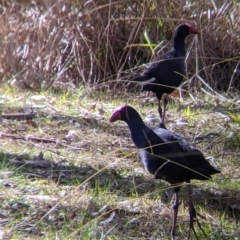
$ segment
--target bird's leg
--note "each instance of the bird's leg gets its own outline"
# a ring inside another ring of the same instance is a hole
[[[204,234],[206,238],[207,236],[203,229],[202,228],[200,223],[197,218],[197,214],[195,209],[193,205],[192,194],[192,187],[189,181],[188,184],[189,182],[188,187],[189,204],[189,217],[190,215],[189,224],[189,228],[188,239],[190,239],[190,233],[192,229],[195,237],[198,239],[194,226],[194,220],[196,220],[198,226]]]
[[[174,237],[175,235],[176,226],[177,220],[178,211],[179,203],[178,191],[176,192],[175,193],[175,198],[174,203],[172,207],[174,212],[173,217],[173,223],[171,232],[171,236]]]
[[[160,118],[161,120],[163,116],[162,113],[161,100],[162,99],[158,99],[158,111]]]
[[[168,98],[168,94],[165,94],[164,98],[163,102],[164,101],[163,105],[163,109],[162,122],[164,122],[165,118],[166,109],[167,109]]]
[[[161,119],[158,127],[161,128],[167,129],[166,128],[164,122],[162,111],[161,103],[161,99],[159,100],[158,98],[158,110],[160,118]]]

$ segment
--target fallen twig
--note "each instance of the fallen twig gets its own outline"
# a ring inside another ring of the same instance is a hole
[[[1,115],[2,118],[9,119],[22,119],[29,120],[33,119],[36,115],[36,113],[30,112],[28,113],[5,113]]]
[[[7,137],[15,139],[19,139],[29,141],[27,140],[33,141],[45,143],[49,143],[60,144],[62,143],[58,140],[52,139],[40,138],[32,136],[17,136],[9,134],[1,133],[1,137]]]
[[[211,133],[208,133],[204,135],[199,135],[194,138],[194,142],[198,140],[201,140],[207,138],[209,139],[211,136],[220,136],[220,134],[219,133],[215,133],[209,132]]]

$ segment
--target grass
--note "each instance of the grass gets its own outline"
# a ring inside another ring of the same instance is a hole
[[[206,218],[201,220],[204,229],[210,239],[239,239],[239,157],[240,136],[239,131],[240,114],[232,109],[239,107],[235,90],[239,89],[238,76],[239,23],[237,18],[239,4],[235,1],[202,1],[200,5],[195,1],[182,2],[170,1],[166,4],[159,5],[141,1],[130,0],[106,4],[104,1],[88,1],[84,4],[78,4],[74,1],[62,1],[52,5],[47,4],[43,1],[17,1],[5,1],[1,4],[2,14],[0,21],[2,38],[0,64],[2,82],[6,82],[21,89],[46,90],[39,93],[15,90],[3,84],[0,89],[0,111],[4,113],[33,111],[37,114],[33,121],[0,119],[1,142],[0,163],[0,239],[168,239],[172,222],[171,187],[163,181],[157,181],[144,170],[137,152],[130,139],[126,125],[122,123],[109,124],[107,120],[115,108],[123,103],[127,103],[135,107],[145,119],[150,115],[158,119],[155,99],[123,92],[124,87],[132,89],[125,80],[131,80],[133,72],[140,71],[142,63],[149,62],[156,44],[160,54],[169,50],[169,42],[176,25],[183,22],[189,22],[199,29],[199,37],[187,39],[187,77],[194,84],[194,101],[190,98],[185,98],[184,102],[172,101],[167,112],[167,128],[181,135],[211,158],[212,163],[221,169],[222,173],[214,177],[212,182],[193,181],[196,209]],[[185,186],[180,193],[182,202],[179,211],[176,239],[186,239],[188,228],[188,212]],[[224,102],[211,88],[228,91],[236,98]],[[65,89],[84,83],[86,90],[82,87],[69,91]],[[199,239],[205,239],[201,232],[197,229]],[[204,92],[209,95],[196,95],[200,90]],[[35,139],[52,140],[48,142],[40,142]],[[91,87],[99,90],[94,92]]]
[[[51,91],[38,93],[20,92],[3,84],[0,89],[1,96],[0,100],[2,113],[21,112],[25,109],[32,109],[36,114],[34,121],[37,127],[26,121],[2,119],[1,129],[0,180],[0,212],[2,216],[0,224],[1,239],[52,239],[168,239],[172,223],[171,188],[166,182],[156,180],[146,172],[130,139],[126,125],[122,123],[111,124],[107,121],[114,109],[125,102],[137,109],[144,119],[149,115],[158,118],[156,105],[152,99],[137,95],[118,94],[110,95],[103,92],[86,92],[81,88],[75,91],[63,92]],[[207,156],[211,156],[213,164],[222,170],[221,174],[215,175],[212,182],[193,181],[195,205],[198,212],[206,218],[200,220],[205,231],[210,239],[239,239],[240,231],[237,221],[239,217],[239,192],[240,188],[239,175],[239,151],[240,143],[238,133],[239,125],[228,117],[228,113],[214,108],[215,100],[202,96],[198,103],[186,98],[183,104],[177,100],[170,101],[167,117],[167,125],[169,129],[184,136],[188,141],[196,146]],[[188,212],[185,186],[180,192],[182,203],[179,211],[176,240],[187,238],[188,228]],[[27,136],[56,140],[56,143],[44,143],[31,140]],[[200,230],[196,226],[199,239],[205,239]],[[220,102],[221,107],[229,109],[228,103]],[[204,134],[208,138],[201,138]]]

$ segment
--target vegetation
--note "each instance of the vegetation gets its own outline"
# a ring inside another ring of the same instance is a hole
[[[176,25],[184,21],[191,23],[200,30],[198,38],[188,38],[187,63],[187,81],[184,90],[188,95],[184,96],[184,101],[172,100],[168,107],[166,124],[169,129],[180,134],[190,142],[199,148],[222,173],[214,176],[213,181],[202,182],[194,181],[194,196],[196,209],[204,218],[199,220],[210,239],[239,239],[240,233],[238,220],[240,212],[239,203],[240,194],[239,167],[240,138],[239,129],[239,72],[238,68],[239,54],[239,3],[235,1],[174,1],[170,0],[156,1],[133,0],[115,1],[40,1],[1,1],[0,32],[1,37],[0,50],[0,78],[3,83],[0,88],[1,120],[0,189],[0,239],[169,239],[172,217],[171,200],[172,190],[166,182],[156,180],[145,171],[124,123],[108,124],[108,118],[116,107],[126,102],[136,108],[145,119],[159,118],[153,98],[139,93],[129,81],[135,72],[142,71],[141,65],[151,60],[154,54],[160,54],[170,49],[169,40]],[[182,202],[179,212],[176,240],[186,238],[188,230],[187,194],[183,185],[180,195]],[[36,117],[27,120],[17,119],[8,115],[17,112],[33,113]],[[205,239],[200,230],[196,228],[200,239]]]
[[[200,31],[198,38],[188,43],[189,48],[187,54],[187,77],[197,90],[205,88],[207,83],[216,89],[227,90],[234,88],[239,88],[239,68],[238,64],[240,44],[239,35],[239,4],[235,1],[228,0],[208,1],[197,0],[185,1],[180,0],[176,1],[168,0],[156,1],[140,0],[108,1],[103,0],[93,1],[74,1],[54,0],[48,1],[42,0],[34,1],[27,0],[23,1],[3,1],[1,5],[0,30],[1,42],[0,49],[1,53],[0,60],[0,78],[22,88],[48,89],[57,83],[69,86],[83,84],[87,87],[94,85],[94,89],[112,87],[113,81],[115,87],[128,85],[122,80],[130,80],[133,73],[133,68],[149,61],[152,56],[152,47],[157,46],[154,54],[160,54],[167,51],[170,47],[169,42],[176,25],[185,21],[195,25]]]

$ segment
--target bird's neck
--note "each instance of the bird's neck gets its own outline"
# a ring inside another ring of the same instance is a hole
[[[174,41],[173,48],[175,51],[176,55],[180,57],[184,57],[185,55],[185,43],[184,41],[185,39],[181,37],[175,36]]]
[[[145,127],[146,127],[143,121],[139,119],[134,119],[127,122],[127,123],[129,127],[131,134],[135,135],[136,134],[140,131],[139,130],[144,128]]]
[[[142,120],[135,120],[137,119],[130,121],[125,122],[128,124],[132,140],[137,148],[143,148],[147,147],[146,144],[147,143],[143,140],[145,139],[144,134],[148,129]]]

